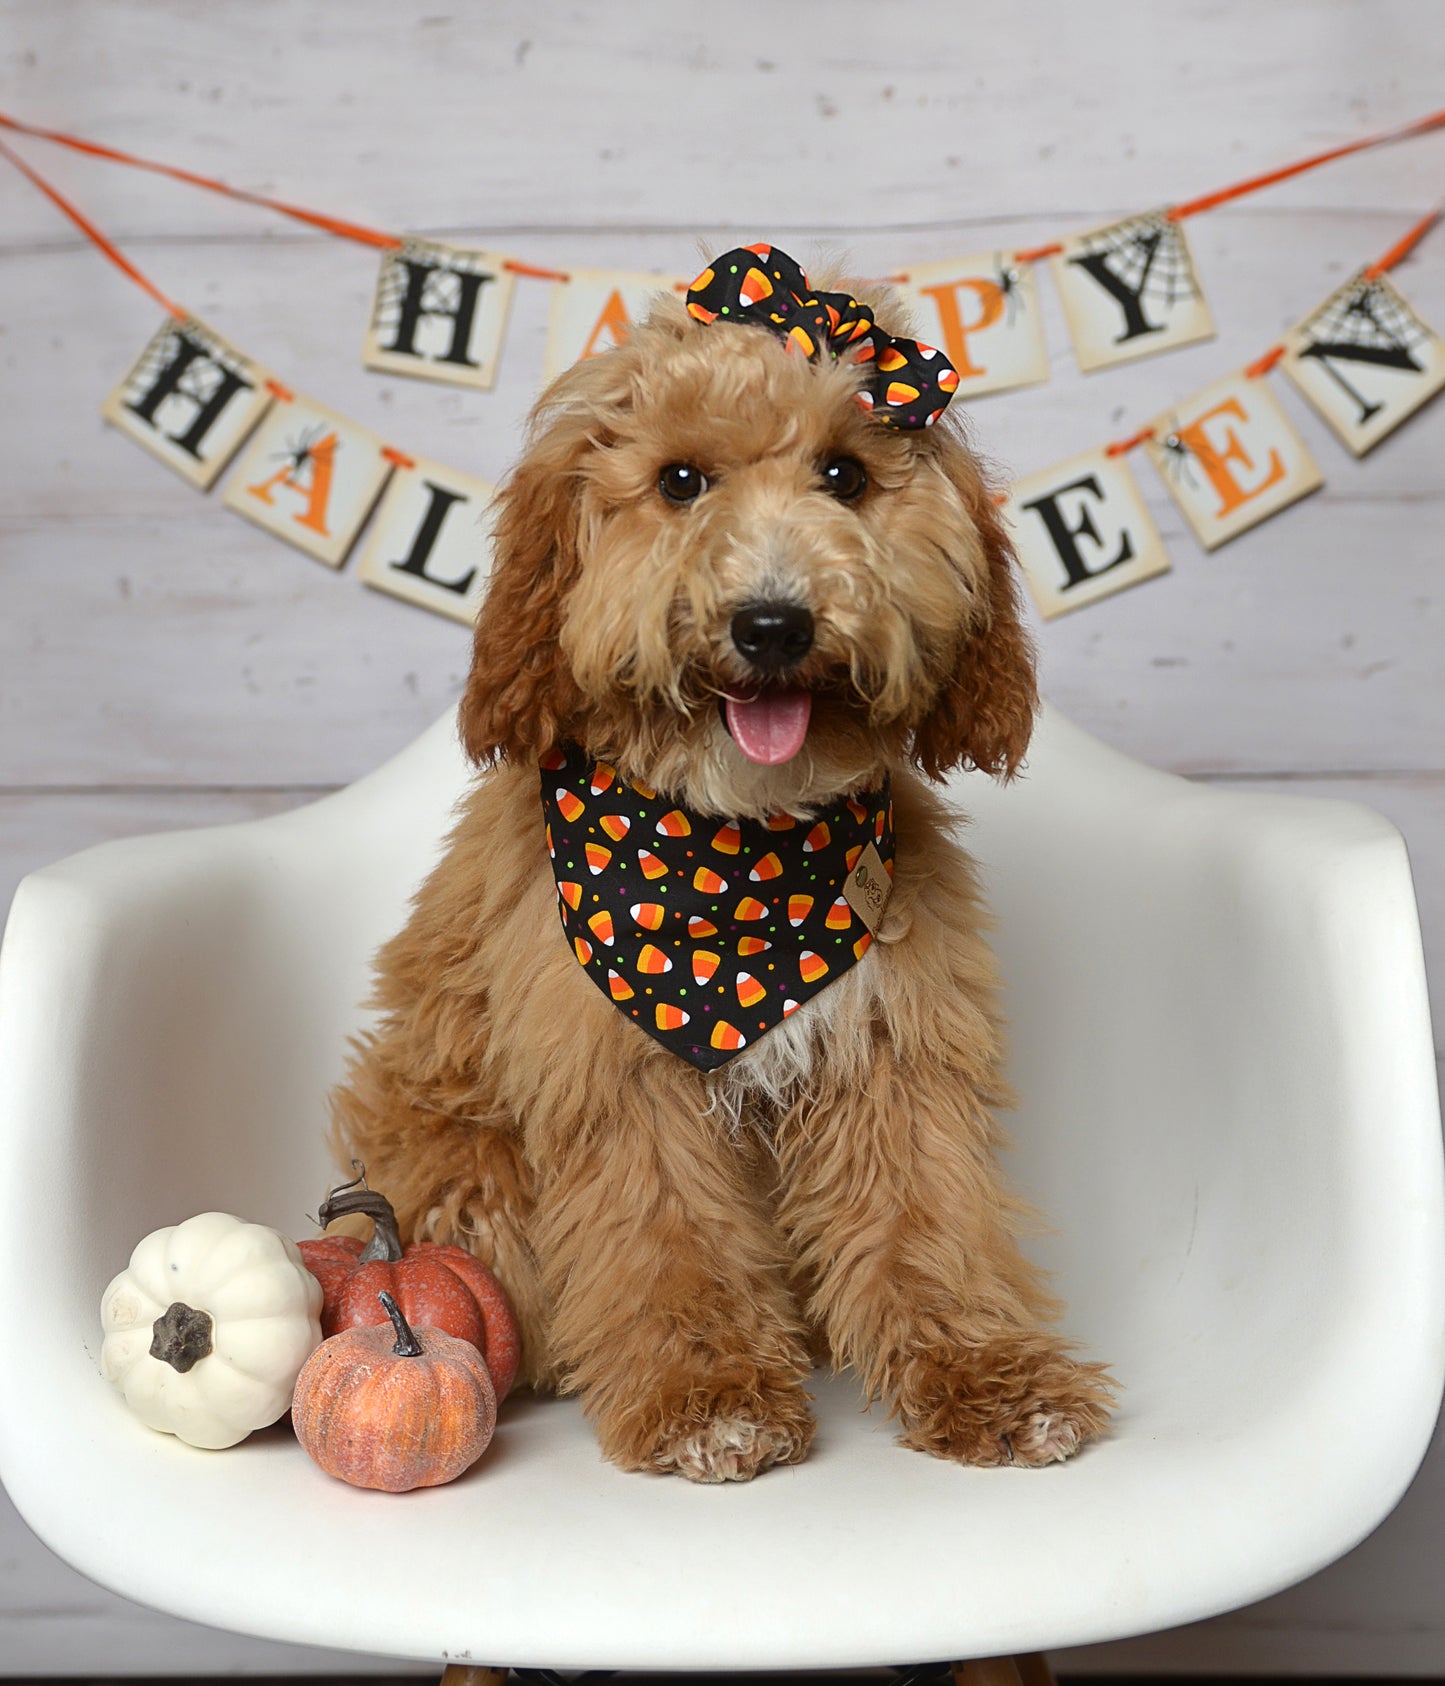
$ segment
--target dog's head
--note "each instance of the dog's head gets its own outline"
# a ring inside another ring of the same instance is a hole
[[[963,764],[1007,778],[1023,758],[1037,704],[1031,646],[1020,620],[1011,551],[992,499],[959,430],[947,421],[914,432],[887,426],[858,403],[864,371],[850,360],[809,360],[765,328],[694,320],[679,301],[664,297],[623,345],[576,365],[550,386],[535,410],[527,451],[498,498],[495,571],[476,626],[473,662],[459,717],[463,744],[474,761],[536,760],[563,739],[575,739],[625,773],[706,811],[759,815],[818,804],[910,760],[932,778]]]

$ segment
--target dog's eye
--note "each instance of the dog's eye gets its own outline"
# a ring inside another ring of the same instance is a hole
[[[702,472],[692,465],[678,463],[665,466],[659,474],[659,490],[668,501],[679,504],[693,501],[707,488],[708,482]]]
[[[832,459],[823,467],[822,476],[825,489],[841,501],[852,501],[860,497],[867,486],[867,474],[863,465],[855,459],[845,456]]]

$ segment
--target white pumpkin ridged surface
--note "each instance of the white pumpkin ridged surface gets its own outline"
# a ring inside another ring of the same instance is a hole
[[[136,1245],[127,1268],[113,1279],[102,1298],[102,1370],[144,1424],[201,1448],[222,1449],[280,1418],[290,1406],[297,1374],[320,1340],[321,1285],[310,1275],[293,1240],[273,1229],[213,1211],[151,1234]],[[175,1306],[209,1317],[211,1327],[197,1338],[208,1349],[185,1368],[152,1353],[157,1324]]]

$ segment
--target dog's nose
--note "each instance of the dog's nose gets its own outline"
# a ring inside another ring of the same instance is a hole
[[[812,647],[814,629],[813,615],[806,607],[783,602],[758,602],[743,606],[733,616],[730,628],[733,641],[737,649],[755,668],[770,674],[779,673],[801,661]]]

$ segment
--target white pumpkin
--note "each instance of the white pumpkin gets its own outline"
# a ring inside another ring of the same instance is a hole
[[[134,1249],[129,1266],[112,1280],[102,1297],[102,1370],[120,1388],[130,1409],[151,1428],[176,1435],[193,1446],[216,1449],[235,1445],[254,1430],[278,1420],[290,1406],[298,1371],[321,1340],[322,1287],[307,1269],[294,1242],[273,1229],[212,1211],[150,1234]]]

